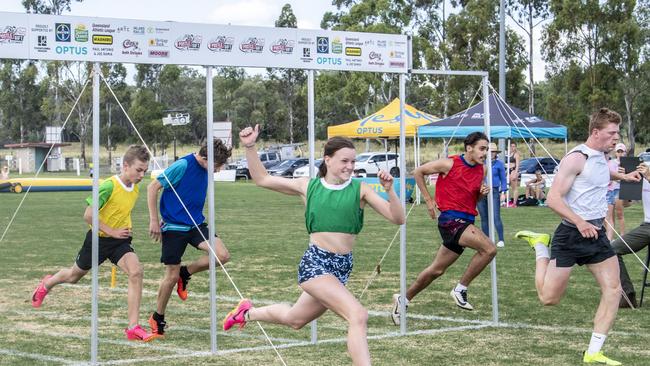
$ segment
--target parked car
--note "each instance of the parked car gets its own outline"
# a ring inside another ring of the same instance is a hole
[[[560,161],[561,160],[551,157],[542,157],[538,158],[533,158],[525,159],[520,162],[519,174],[534,174],[536,170],[540,169],[544,173],[551,174],[555,173]]]
[[[281,162],[268,170],[268,174],[275,176],[289,177],[293,177],[293,174],[296,169],[304,166],[309,164],[309,159],[303,158],[291,158],[293,159],[288,159]]]
[[[257,153],[260,159],[265,168],[268,169],[278,164],[281,160],[279,152],[272,151],[268,152],[263,151]],[[246,159],[242,159],[237,163],[236,172],[236,178],[243,178],[250,179],[251,177],[248,168],[248,164]]]
[[[305,177],[309,177],[309,167],[307,163],[306,165],[301,167],[294,170],[293,175],[294,178]],[[322,163],[322,159],[318,159],[314,161],[314,165],[316,169],[318,169]]]
[[[398,165],[399,155],[395,153],[377,152],[367,152],[357,155],[355,166],[355,175],[365,177],[372,177],[377,175],[380,169],[387,171],[394,177],[399,177],[399,169]]]

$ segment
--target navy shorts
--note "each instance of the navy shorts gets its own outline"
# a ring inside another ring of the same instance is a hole
[[[443,241],[443,245],[450,250],[460,255],[463,253],[464,249],[459,243],[460,238],[462,234],[469,226],[473,224],[472,221],[460,218],[456,218],[446,221],[442,222],[438,221],[438,226],[441,237]]]
[[[209,229],[206,222],[199,225],[199,229],[194,227],[188,231],[181,231],[169,230],[161,232],[162,238],[161,264],[170,265],[176,265],[181,264],[182,257],[188,244],[189,244],[198,249],[199,244],[205,241],[209,236]],[[216,233],[214,237],[218,237]]]
[[[117,265],[118,262],[126,253],[135,252],[131,246],[132,237],[125,239],[118,239],[110,237],[99,237],[98,248],[98,265],[101,265],[108,258],[113,264]],[[81,269],[85,271],[92,269],[92,230],[89,230],[86,235],[83,245],[78,254],[75,263]]]
[[[606,232],[604,226],[598,231],[598,238],[584,238],[576,228],[564,224],[560,224],[555,231],[551,244],[551,260],[556,259],[556,267],[571,267],[576,264],[580,265],[600,263],[607,259],[616,255],[609,242],[606,236]]]
[[[349,278],[353,265],[353,257],[351,252],[343,255],[330,252],[310,243],[308,248],[305,252],[300,262],[298,270],[298,285],[316,277],[328,274],[334,275],[341,283],[345,285]]]

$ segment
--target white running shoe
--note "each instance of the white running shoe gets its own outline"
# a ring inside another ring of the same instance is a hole
[[[496,244],[497,247],[501,248],[505,246],[505,245],[504,241],[498,241]]]
[[[474,309],[472,305],[467,301],[467,290],[457,291],[453,288],[450,293],[451,296],[454,300],[457,306],[463,309],[468,310],[472,310]]]
[[[394,325],[399,326],[401,323],[400,312],[402,299],[400,295],[401,294],[394,294],[393,297],[393,308],[391,314],[391,318],[394,324]],[[408,309],[408,305],[409,303],[407,299],[405,309]]]

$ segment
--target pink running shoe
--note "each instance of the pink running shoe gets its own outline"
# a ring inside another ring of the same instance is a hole
[[[52,275],[46,275],[41,281],[33,293],[32,298],[32,306],[35,308],[39,308],[41,305],[45,297],[48,293],[48,291],[45,287],[44,282],[48,279],[52,277]]]
[[[156,338],[156,334],[147,333],[140,325],[137,325],[131,329],[127,328],[125,329],[125,333],[127,337],[128,340],[137,340],[145,342],[148,342]]]
[[[239,329],[242,329],[246,324],[246,320],[245,316],[252,306],[251,300],[246,299],[242,299],[239,303],[234,309],[227,314],[223,321],[223,330],[227,331],[232,328],[235,324],[239,324]]]

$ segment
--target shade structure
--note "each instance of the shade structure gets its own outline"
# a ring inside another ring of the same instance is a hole
[[[362,119],[347,123],[328,127],[328,138],[335,136],[341,136],[351,138],[398,138],[400,135],[400,100],[397,98],[390,103],[378,111]],[[421,111],[405,103],[405,136],[410,137],[415,136],[418,126],[425,125],[437,121],[437,117]]]
[[[491,138],[556,138],[567,139],[567,128],[563,126],[533,115],[507,104],[493,94],[489,94],[490,130]],[[457,137],[462,138],[475,131],[484,131],[483,108],[483,100],[468,109],[441,120],[418,127],[418,135],[423,138],[434,138]]]

